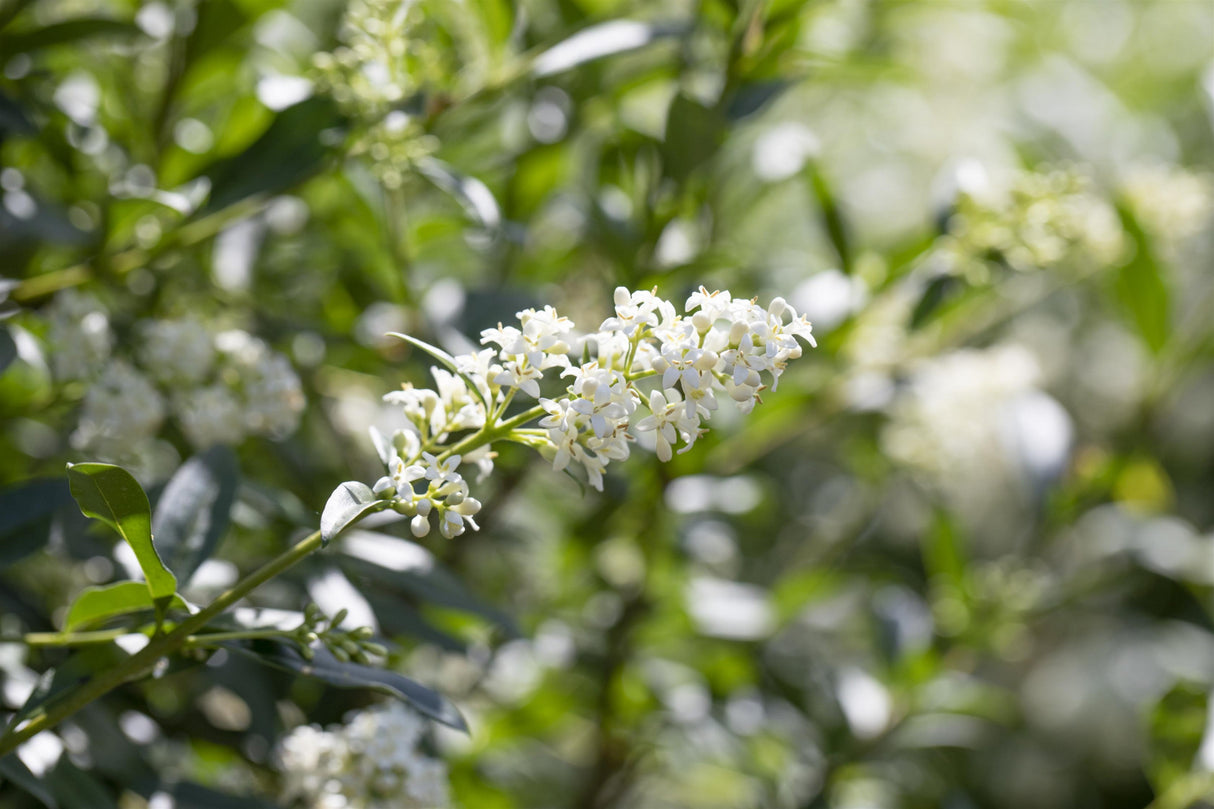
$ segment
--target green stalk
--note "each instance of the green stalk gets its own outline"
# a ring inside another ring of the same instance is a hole
[[[317,530],[239,582],[198,613],[188,617],[169,633],[152,639],[147,646],[117,666],[103,671],[65,698],[18,729],[11,729],[0,740],[0,757],[6,755],[28,739],[52,727],[126,682],[144,675],[153,668],[160,659],[178,650],[213,619],[262,584],[278,575],[321,547],[321,533]]]

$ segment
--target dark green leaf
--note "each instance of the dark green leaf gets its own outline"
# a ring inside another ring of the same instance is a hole
[[[806,164],[804,171],[811,191],[818,205],[823,226],[839,260],[841,270],[849,275],[853,269],[853,258],[849,230],[845,222],[832,188],[828,180],[814,161],[810,160]]]
[[[329,150],[321,140],[322,131],[341,125],[341,120],[332,102],[324,98],[314,97],[281,111],[262,135],[240,154],[217,161],[203,173],[211,182],[210,200],[199,214],[210,214],[255,195],[280,193],[311,177],[320,170]]]
[[[306,660],[294,646],[266,641],[245,645],[230,643],[224,645],[228,648],[250,655],[268,665],[290,672],[315,678],[339,688],[366,688],[393,696],[407,703],[423,714],[447,726],[467,732],[467,724],[453,704],[439,693],[395,672],[354,663],[342,663],[322,647],[315,647],[313,660]]]
[[[239,471],[235,454],[226,447],[218,446],[187,461],[171,478],[157,504],[153,517],[152,528],[161,557],[181,582],[187,582],[202,562],[209,558],[227,530],[232,506],[235,500]]]
[[[54,797],[42,780],[35,776],[16,755],[8,755],[0,759],[0,778],[11,782],[34,797],[41,803],[51,809],[58,809],[58,804]]]
[[[71,502],[69,490],[66,481],[59,479],[37,479],[0,492],[0,564],[10,564],[46,545],[54,513]]]
[[[64,623],[64,631],[74,631],[86,625],[102,621],[117,616],[155,607],[145,582],[127,581],[102,586],[86,588],[76,598],[69,610]],[[174,593],[171,597],[171,606],[189,612],[189,606],[181,596]]]
[[[361,482],[349,481],[339,485],[330,496],[322,512],[321,521],[322,543],[327,544],[343,530],[367,514],[383,509],[387,505],[385,501],[377,499],[371,489]]]
[[[71,493],[86,516],[102,520],[121,534],[134,551],[147,581],[147,587],[153,599],[159,601],[167,599],[176,591],[176,579],[164,565],[153,544],[150,508],[146,494],[130,473],[118,466],[96,463],[68,464],[68,476]]]
[[[955,276],[947,275],[939,275],[929,281],[924,288],[922,294],[911,315],[910,324],[910,329],[918,329],[928,322],[941,306],[958,292],[962,284]]]
[[[17,356],[17,350],[15,342],[7,329],[0,329],[0,373],[1,375]]]
[[[662,148],[662,157],[667,174],[682,184],[697,170],[709,162],[716,154],[723,140],[725,125],[723,117],[718,110],[706,106],[683,94],[678,94],[672,101],[668,110],[665,137]]]
[[[0,91],[0,141],[6,134],[31,135],[37,134],[37,128],[32,122],[27,114],[20,104],[4,93]]]
[[[82,39],[98,37],[130,37],[140,35],[140,29],[133,23],[102,17],[86,17],[52,24],[32,31],[9,33],[0,37],[0,51],[6,58],[21,53],[26,53],[53,46],[74,43]]]
[[[1129,210],[1122,208],[1119,212],[1126,232],[1134,245],[1134,255],[1118,272],[1116,283],[1117,294],[1123,305],[1128,311],[1142,339],[1152,353],[1158,354],[1170,338],[1170,294],[1164,278],[1164,271],[1156,257],[1149,237]]]
[[[357,570],[371,578],[405,591],[423,603],[446,607],[478,615],[498,625],[514,637],[522,634],[511,617],[475,596],[452,574],[440,566],[432,554],[420,545],[407,540],[371,531],[359,530],[348,533],[342,542],[342,552],[347,562],[353,562]]]
[[[186,782],[175,785],[172,790],[175,809],[276,809],[276,805],[250,796],[225,794],[197,784]]]
[[[61,757],[56,765],[48,774],[47,780],[62,809],[116,809],[117,805],[114,798],[95,777],[72,764],[67,755]]]
[[[62,664],[41,674],[37,684],[27,700],[9,721],[9,727],[16,726],[40,708],[53,704],[77,688],[97,672],[112,667],[127,657],[126,653],[113,644],[91,646],[76,652]]]

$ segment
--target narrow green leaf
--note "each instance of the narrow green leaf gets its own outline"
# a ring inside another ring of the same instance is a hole
[[[1130,315],[1143,341],[1152,353],[1158,354],[1167,342],[1171,332],[1171,306],[1170,295],[1164,276],[1164,269],[1156,258],[1150,238],[1129,210],[1122,207],[1119,212],[1125,230],[1134,244],[1134,256],[1117,272],[1116,287],[1118,296]]]
[[[231,509],[235,500],[239,473],[236,457],[228,447],[218,446],[188,460],[171,478],[158,502],[153,516],[152,529],[161,557],[181,582],[187,582],[202,562],[209,558],[227,530]]]
[[[464,381],[469,390],[486,409],[486,413],[490,412],[492,408],[483,393],[470,377],[460,371],[454,359],[451,355],[439,348],[419,339],[403,333],[389,332],[388,336],[396,337],[405,341],[429,354],[437,360],[445,367]]]
[[[510,616],[475,596],[450,572],[441,566],[429,551],[414,542],[372,531],[358,530],[349,533],[342,542],[343,559],[357,571],[380,583],[409,594],[422,603],[451,608],[477,615],[496,624],[515,638],[521,634],[517,625]]]
[[[395,672],[355,663],[343,663],[322,647],[313,648],[314,656],[311,660],[305,659],[295,646],[267,641],[261,641],[250,644],[225,643],[224,647],[253,657],[268,665],[289,672],[315,678],[339,688],[366,688],[390,695],[407,703],[423,714],[447,726],[466,732],[469,728],[458,710],[449,700],[437,692]]]
[[[107,585],[87,588],[78,595],[69,610],[64,625],[64,631],[74,631],[88,625],[114,617],[142,610],[154,609],[155,605],[145,583],[136,581],[126,581]],[[174,593],[171,597],[171,606],[189,612],[189,604],[179,595]]]
[[[501,212],[497,202],[489,188],[477,178],[461,174],[444,162],[433,158],[421,158],[415,164],[420,174],[442,191],[450,195],[458,202],[468,215],[480,225],[488,229],[500,227],[502,220]]]
[[[52,24],[27,32],[14,32],[0,37],[0,52],[7,57],[22,53],[26,53],[58,45],[71,44],[83,39],[97,37],[133,37],[141,34],[140,29],[133,23],[102,17],[84,17]]]
[[[367,514],[381,510],[388,504],[384,501],[377,499],[371,489],[361,482],[349,481],[339,485],[330,496],[322,512],[321,521],[322,542],[326,545],[343,530]]]
[[[68,476],[71,493],[85,516],[102,520],[119,532],[132,548],[147,580],[147,588],[155,601],[167,600],[176,590],[176,578],[163,564],[153,544],[150,508],[146,494],[130,473],[118,466],[96,463],[68,464]]]
[[[58,804],[55,798],[41,779],[34,775],[16,755],[8,755],[0,759],[0,779],[7,780],[32,796],[49,809],[58,809]]]
[[[16,358],[18,353],[14,339],[7,329],[0,329],[0,375]]]
[[[814,160],[807,160],[804,171],[811,192],[818,204],[822,224],[838,258],[841,271],[851,275],[854,266],[853,251],[849,234],[849,230],[837,201],[836,196],[828,180]]]

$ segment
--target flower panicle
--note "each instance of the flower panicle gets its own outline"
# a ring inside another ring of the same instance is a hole
[[[632,291],[620,286],[613,295],[614,311],[594,332],[579,333],[574,323],[550,306],[517,312],[517,324],[500,324],[481,332],[482,350],[453,357],[456,373],[434,367],[434,389],[420,389],[407,384],[384,399],[403,408],[408,425],[393,436],[387,474],[376,486],[376,492],[392,501],[392,508],[410,517],[415,536],[427,536],[434,516],[447,539],[462,534],[481,506],[456,468],[474,460],[482,478],[492,470],[493,441],[515,441],[535,448],[559,470],[580,466],[590,484],[601,492],[608,463],[627,459],[638,434],[653,432],[655,452],[663,462],[692,448],[724,397],[748,414],[767,389],[775,390],[789,362],[802,356],[802,342],[816,346],[809,321],[781,297],[767,305],[701,287],[687,298],[681,311],[654,291]],[[533,400],[532,409],[507,417],[510,405]],[[559,393],[544,395],[556,378],[566,383]]]

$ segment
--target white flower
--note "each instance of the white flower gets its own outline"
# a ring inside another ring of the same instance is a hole
[[[139,353],[139,360],[150,376],[162,383],[176,385],[191,385],[201,383],[210,372],[215,360],[215,351],[210,334],[203,325],[192,319],[176,320],[154,320],[143,324],[141,330],[142,342]]]
[[[323,729],[316,726],[298,727],[282,739],[276,760],[283,775],[283,798],[316,809],[334,807],[370,809],[441,809],[450,805],[447,770],[443,762],[426,756],[417,749],[425,728],[424,720],[399,702],[392,703],[349,714],[345,724]]]
[[[188,439],[198,449],[205,449],[217,444],[232,445],[238,444],[245,436],[244,423],[241,404],[237,397],[226,385],[216,384],[205,387],[175,393],[171,399],[174,411]]]
[[[52,364],[55,377],[65,381],[84,380],[94,376],[110,355],[113,339],[107,313],[99,301],[90,295],[68,288],[58,293],[45,311],[49,322],[48,341],[52,354]]]
[[[79,448],[102,454],[115,459],[129,453],[135,445],[155,435],[164,419],[165,409],[163,398],[145,377],[124,361],[118,360],[109,364],[85,395],[79,425],[72,437],[72,443]]]

